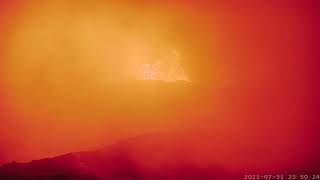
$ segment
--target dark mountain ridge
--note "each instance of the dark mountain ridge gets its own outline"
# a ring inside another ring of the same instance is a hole
[[[106,147],[95,151],[86,151],[70,153],[55,157],[36,160],[26,163],[18,163],[14,162],[6,164],[0,167],[0,180],[10,180],[14,179],[21,180],[45,179],[92,180],[184,180],[232,180],[243,179],[245,175],[260,174],[277,175],[281,174],[287,178],[289,174],[302,175],[308,175],[311,177],[317,173],[317,169],[303,169],[297,167],[297,169],[287,168],[249,170],[241,169],[236,170],[224,167],[218,164],[194,161],[191,157],[196,157],[198,152],[194,152],[191,146],[198,146],[194,142],[200,140],[196,138],[190,139],[185,135],[181,135],[166,133],[140,135]]]
[[[28,163],[18,163],[14,162],[3,165],[0,169],[0,179],[90,179],[125,180],[145,180],[158,179],[169,180],[218,179],[234,179],[235,174],[228,172],[217,166],[200,166],[191,161],[179,157],[180,150],[172,150],[170,146],[181,143],[176,141],[180,138],[169,138],[169,136],[147,135],[143,135],[112,145],[96,151],[87,151],[71,153],[51,158],[47,158],[38,160],[34,160]]]

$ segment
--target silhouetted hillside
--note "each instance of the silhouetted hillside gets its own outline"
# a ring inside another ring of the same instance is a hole
[[[4,165],[0,168],[0,179],[99,179],[122,180],[154,180],[158,179],[169,180],[193,180],[218,179],[220,180],[235,179],[236,176],[217,167],[202,167],[189,160],[179,158],[179,150],[171,150],[172,145],[177,144],[177,139],[171,139],[167,137],[163,137],[156,135],[144,135],[107,147],[97,151],[91,151],[71,153],[64,155],[45,159],[37,160],[27,163],[11,163]]]
[[[194,145],[194,141],[198,139],[189,139],[182,135],[164,134],[151,134],[138,136],[104,148],[96,151],[87,151],[71,153],[55,157],[32,161],[28,163],[11,163],[3,165],[0,169],[0,180],[24,179],[28,180],[39,179],[72,179],[89,180],[94,179],[111,180],[232,180],[243,179],[245,174],[277,175],[281,174],[287,178],[288,174],[303,175],[308,175],[311,177],[318,171],[315,169],[304,170],[300,168],[294,169],[270,169],[248,170],[240,169],[236,171],[224,168],[218,164],[194,161],[190,155],[198,156],[189,147]],[[189,141],[192,144],[186,145]]]

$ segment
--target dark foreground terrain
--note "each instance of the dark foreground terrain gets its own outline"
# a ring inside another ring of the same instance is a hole
[[[144,135],[107,147],[97,151],[88,151],[71,153],[55,157],[32,161],[28,163],[17,163],[13,162],[8,164],[3,165],[0,169],[0,180],[23,179],[86,179],[127,180],[199,180],[212,179],[227,180],[240,179],[242,177],[218,167],[203,167],[197,165],[191,161],[178,159],[179,152],[170,151],[172,145],[176,143],[174,139],[170,140],[156,135]]]
[[[255,174],[268,175],[268,177],[260,176],[260,179],[269,178],[270,173],[277,179],[276,175],[282,174],[286,180],[291,174],[298,178],[302,175],[308,175],[308,179],[317,178],[317,171],[313,169],[306,170],[290,169],[279,169],[268,171],[263,170],[259,171],[250,171],[240,170],[236,172],[229,169],[223,168],[219,165],[197,163],[190,159],[186,159],[185,156],[181,156],[187,149],[180,149],[176,147],[184,148],[188,146],[183,146],[184,142],[179,142],[177,138],[170,138],[170,136],[163,136],[159,134],[150,134],[139,136],[104,148],[96,151],[87,151],[71,153],[55,157],[32,161],[28,163],[17,163],[13,162],[0,167],[0,180],[24,180],[43,179],[92,180],[159,180],[233,180],[244,179],[246,174],[249,175]]]

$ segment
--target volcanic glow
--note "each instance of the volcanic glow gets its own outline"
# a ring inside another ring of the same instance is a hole
[[[91,150],[139,135],[161,132],[169,132],[173,134],[171,139],[181,142],[183,148],[173,143],[164,150],[177,153],[174,157],[166,158],[179,161],[192,160],[196,165],[216,164],[226,168],[273,168],[314,166],[312,159],[317,157],[318,144],[314,142],[316,129],[319,124],[317,117],[312,116],[313,104],[313,87],[317,76],[313,74],[313,60],[318,55],[314,52],[318,42],[314,42],[318,33],[315,21],[318,17],[318,11],[314,10],[314,5],[305,1],[298,3],[287,3],[283,1],[266,2],[262,1],[247,2],[205,1],[143,1],[138,0],[112,1],[17,0],[15,4],[0,2],[0,38],[1,42],[0,83],[0,163],[12,161],[27,161],[76,151]],[[134,157],[144,163],[144,148],[141,144],[141,154]],[[150,167],[158,167],[156,162],[150,162]]]
[[[183,67],[182,66],[179,62],[180,62],[180,58],[179,54],[175,51],[168,57],[167,61],[166,59],[157,61],[152,64],[142,64],[139,70],[139,72],[138,79],[149,80],[158,80],[172,82],[180,80],[183,81],[189,81],[188,77],[187,77]]]

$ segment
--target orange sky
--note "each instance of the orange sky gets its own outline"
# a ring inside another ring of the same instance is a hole
[[[314,66],[317,55],[316,50],[319,26],[315,23],[319,16],[316,9],[320,5],[314,1],[294,2],[280,1],[248,1],[244,2],[232,1],[184,1],[178,2],[148,1],[122,1],[122,3],[94,1],[53,1],[46,3],[20,0],[16,3],[1,1],[1,45],[0,134],[0,162],[17,161],[26,161],[76,151],[94,149],[144,133],[167,132],[187,134],[186,139],[200,138],[189,142],[189,150],[206,154],[205,158],[194,155],[194,158],[212,160],[229,167],[252,167],[258,164],[264,167],[281,166],[310,165],[310,159],[316,158],[316,127],[319,126],[315,105],[316,72]],[[137,68],[143,64],[175,60],[167,55],[178,50],[182,58],[181,63],[192,85],[173,85],[169,88],[147,82],[136,82]]]

